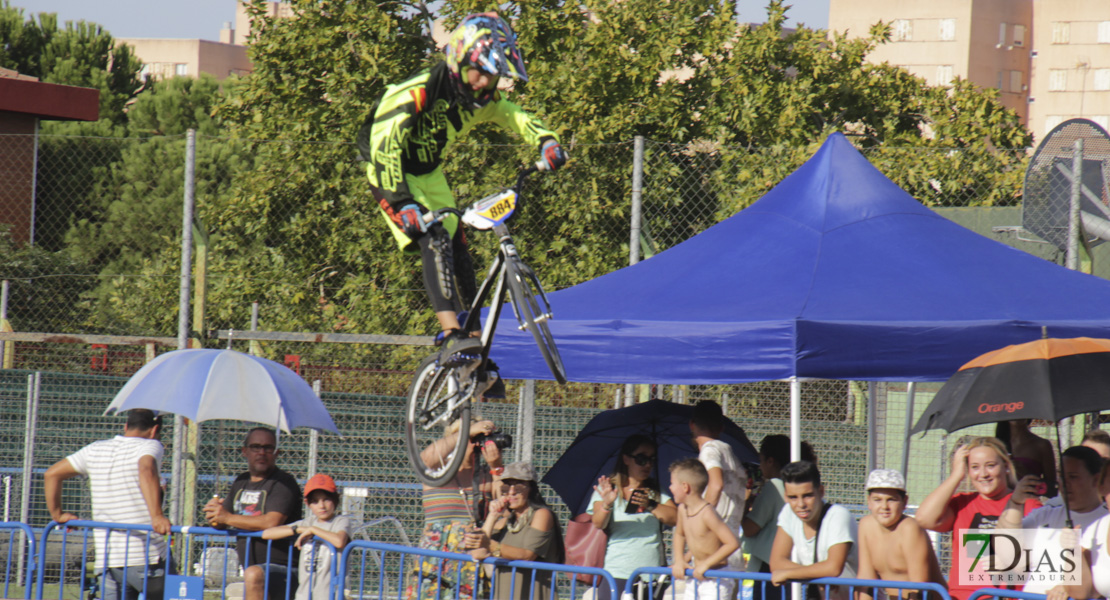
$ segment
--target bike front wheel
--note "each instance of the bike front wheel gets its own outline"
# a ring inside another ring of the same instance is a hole
[[[454,478],[465,456],[470,424],[471,400],[476,382],[476,372],[472,369],[440,366],[438,353],[425,358],[420,364],[408,392],[405,427],[405,441],[411,466],[421,482],[432,487],[441,487]],[[453,444],[443,443],[456,421],[459,434]]]
[[[534,272],[518,258],[512,257],[506,261],[506,276],[509,286],[510,295],[515,314],[521,324],[521,328],[531,332],[548,367],[555,378],[561,385],[566,383],[566,372],[547,322],[551,317],[550,307],[543,295],[542,289]],[[537,292],[542,300],[542,306],[536,297]]]

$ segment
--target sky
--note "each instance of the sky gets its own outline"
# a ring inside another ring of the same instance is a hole
[[[23,9],[24,17],[43,12],[58,13],[59,22],[83,20],[98,23],[115,38],[172,38],[218,40],[224,22],[234,22],[236,0],[12,0],[10,5]],[[829,0],[787,0],[792,7],[787,13],[789,27],[801,21],[811,28],[826,28],[828,21]],[[766,0],[737,0],[741,19],[748,22],[764,22]]]

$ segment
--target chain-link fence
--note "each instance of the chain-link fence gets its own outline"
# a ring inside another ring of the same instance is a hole
[[[185,138],[102,139],[40,136],[31,195],[17,197],[0,187],[6,203],[24,202],[33,220],[8,219],[9,231],[0,233],[0,279],[9,281],[3,326],[37,338],[5,343],[0,381],[0,444],[4,444],[5,506],[20,507],[28,407],[28,373],[43,372],[36,423],[29,519],[38,526],[47,519],[41,499],[41,473],[49,465],[87,442],[113,435],[123,422],[99,416],[121,383],[154,354],[176,347],[186,144]],[[258,330],[425,335],[434,329],[421,284],[418,259],[399,255],[361,176],[352,145],[199,137],[195,148],[196,199],[193,337],[212,347],[228,344],[208,332],[251,329],[252,304],[259,302]],[[815,147],[750,148],[645,142],[638,240],[631,240],[634,142],[571,146],[572,163],[560,173],[530,179],[514,233],[522,252],[549,290],[569,287],[627,265],[632,243],[644,258],[676,245],[754,202],[812,155]],[[359,518],[397,515],[414,538],[422,519],[419,494],[400,444],[402,399],[417,361],[428,349],[414,346],[256,341],[258,353],[291,366],[308,381],[320,380],[324,401],[345,437],[320,436],[317,455],[309,457],[309,434],[296,432],[282,441],[281,465],[303,479],[310,460],[347,486],[366,489]],[[1021,230],[1022,183],[1028,151],[877,147],[864,151],[868,159],[901,187],[948,218],[982,234],[1060,263],[1063,251]],[[868,455],[877,466],[899,467],[905,443],[905,386],[817,380],[803,384],[802,432],[816,449],[831,498],[860,505]],[[534,458],[541,473],[551,466],[591,415],[622,399],[624,385],[537,382]],[[739,385],[661,386],[636,393],[687,402],[716,399],[757,445],[764,435],[788,431],[789,389],[784,382]],[[457,146],[445,168],[461,205],[512,182],[515,166],[534,158],[532,147],[470,144]],[[194,501],[199,505],[244,466],[238,452],[245,425],[203,424]],[[908,462],[912,501],[921,499],[944,474],[951,445],[936,432],[913,440]],[[515,435],[521,382],[512,381],[506,403],[486,402],[478,409]],[[12,176],[7,159],[29,147],[27,136],[0,136],[0,186]],[[488,265],[497,241],[477,235],[470,241],[478,272]],[[1110,275],[1101,245],[1093,250],[1095,275]],[[915,420],[935,390],[923,385],[915,396]],[[67,483],[66,502],[82,509],[82,492]],[[869,435],[868,395],[880,400]],[[133,337],[88,341],[98,334]]]

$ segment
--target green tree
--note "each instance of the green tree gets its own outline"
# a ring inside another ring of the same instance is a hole
[[[209,74],[195,79],[180,77],[159,81],[139,96],[129,110],[127,123],[122,129],[122,137],[99,142],[112,160],[93,169],[84,212],[74,216],[65,238],[65,248],[72,256],[89,262],[100,275],[100,284],[87,295],[94,309],[89,326],[101,330],[169,334],[176,332],[176,277],[180,268],[181,218],[187,129],[195,129],[202,141],[197,144],[196,173],[196,197],[207,201],[229,193],[232,176],[241,159],[234,144],[215,138],[221,127],[211,115],[221,96],[220,84]]]
[[[241,323],[247,306],[256,299],[268,300],[263,316],[286,329],[403,333],[410,322],[427,316],[408,309],[412,290],[421,287],[410,262],[399,259],[366,186],[353,143],[356,132],[385,86],[427,63],[429,41],[423,20],[399,3],[327,0],[320,2],[293,2],[296,18],[272,20],[261,15],[257,2],[250,50],[254,71],[217,111],[220,116],[235,125],[235,135],[246,140],[289,140],[285,141],[247,141],[259,167],[236,174],[237,193],[226,203],[204,203],[198,209],[213,233],[213,274],[251,273],[249,278],[215,276],[211,297],[212,317],[218,323]]]
[[[24,19],[22,9],[12,7],[8,0],[0,2],[0,67],[13,69],[25,75],[36,77],[45,82],[93,88],[100,90],[100,116],[117,124],[124,120],[123,107],[139,92],[141,85],[138,75],[142,66],[130,47],[116,42],[113,37],[98,25],[83,21],[67,22],[63,28],[59,28],[56,13],[43,13]]]

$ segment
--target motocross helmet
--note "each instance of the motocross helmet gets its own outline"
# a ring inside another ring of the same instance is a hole
[[[511,77],[526,82],[528,78],[524,67],[522,54],[516,45],[516,37],[508,23],[495,12],[468,15],[452,34],[445,48],[445,61],[449,71],[449,77],[462,105],[471,109],[481,108],[496,96],[496,86],[475,92],[468,83],[465,69],[474,68],[491,75]]]

